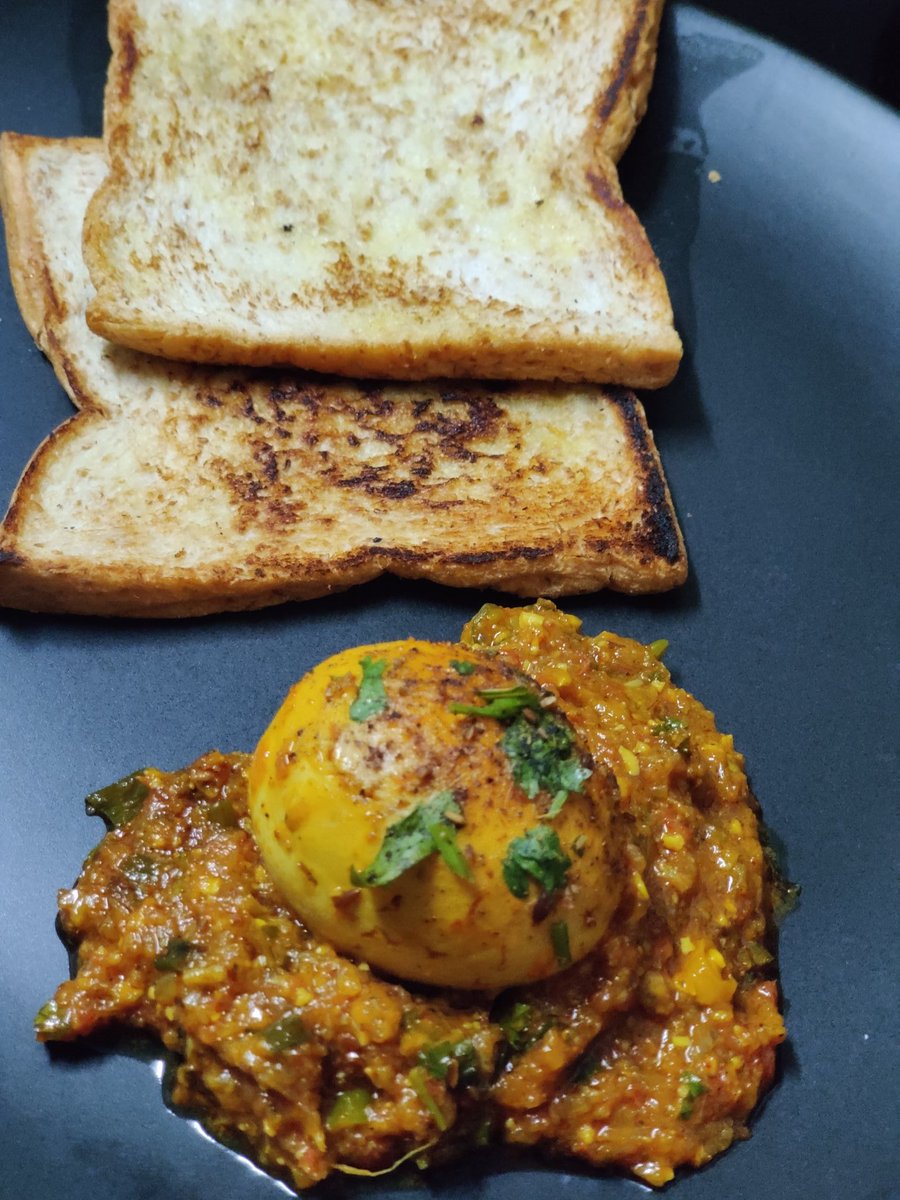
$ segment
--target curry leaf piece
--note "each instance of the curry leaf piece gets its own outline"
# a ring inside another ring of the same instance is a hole
[[[378,887],[392,882],[436,851],[446,857],[433,837],[432,828],[442,824],[452,828],[449,818],[460,818],[462,814],[450,791],[440,791],[418,805],[386,830],[381,846],[373,862],[361,871],[352,866],[350,874],[352,884],[357,887]]]
[[[536,881],[544,893],[552,894],[565,887],[568,869],[571,865],[571,861],[562,849],[558,836],[554,830],[544,824],[527,830],[525,834],[510,843],[503,864],[503,875],[510,892],[521,900],[527,896],[531,879]]]
[[[356,698],[351,705],[349,712],[352,721],[361,722],[381,712],[387,706],[388,700],[383,681],[383,676],[387,666],[387,660],[373,660],[367,656],[361,659],[362,677]]]
[[[512,721],[501,740],[501,744],[510,762],[514,779],[530,799],[544,791],[554,798],[546,816],[550,820],[559,813],[570,793],[582,793],[584,781],[591,776],[591,769],[584,765],[577,751],[574,734],[566,720],[543,709],[537,722],[521,715]]]
[[[478,689],[477,694],[485,699],[487,703],[480,705],[452,703],[449,711],[460,714],[494,718],[500,720],[511,720],[527,708],[541,713],[542,708],[539,696],[531,689],[524,685],[514,685],[506,688],[488,689]]]
[[[476,668],[475,664],[466,660],[455,660],[450,660],[450,665],[460,676],[467,676],[473,674]]]
[[[88,795],[85,800],[85,810],[87,814],[101,816],[110,828],[117,828],[131,820],[138,812],[150,790],[143,777],[143,770],[138,770],[111,784]]]

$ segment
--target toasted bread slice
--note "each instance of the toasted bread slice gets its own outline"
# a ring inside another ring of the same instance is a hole
[[[85,206],[106,168],[100,141],[57,141],[6,134],[0,141],[2,201],[14,286],[26,322],[80,412],[49,436],[28,465],[0,531],[0,603],[35,610],[127,615],[176,616],[255,607],[323,595],[388,572],[455,585],[497,588],[525,596],[568,594],[608,586],[627,591],[660,591],[682,581],[687,571],[683,545],[656,452],[638,400],[625,390],[553,385],[355,385],[292,372],[211,368],[172,363],[111,345],[89,331],[83,319],[90,288],[77,241]]]
[[[169,5],[156,0],[110,0],[110,34],[113,52],[104,105],[110,173],[88,208],[84,252],[97,294],[87,309],[92,330],[118,343],[179,360],[301,367],[352,376],[403,379],[451,377],[591,381],[655,388],[670,380],[682,353],[664,280],[643,228],[623,199],[611,156],[624,146],[647,99],[662,0],[552,0],[530,6],[508,0],[373,4],[370,0],[237,0]]]

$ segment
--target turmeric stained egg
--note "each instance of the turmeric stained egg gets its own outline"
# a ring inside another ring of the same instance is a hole
[[[430,984],[492,990],[545,978],[584,956],[600,942],[622,892],[611,824],[615,785],[613,777],[591,760],[549,692],[488,654],[459,646],[408,640],[346,650],[320,664],[294,686],[259,743],[249,769],[249,804],[254,833],[266,866],[286,899],[316,936],[393,975]]]

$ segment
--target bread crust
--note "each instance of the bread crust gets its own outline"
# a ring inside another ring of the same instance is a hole
[[[327,595],[386,573],[461,587],[494,588],[525,597],[567,595],[607,587],[629,592],[661,591],[684,581],[687,569],[684,547],[658,456],[639,401],[625,389],[467,384],[364,386],[292,372],[211,369],[163,362],[104,344],[82,324],[89,283],[69,231],[78,228],[87,194],[104,167],[101,143],[6,136],[0,140],[3,209],[12,273],[30,327],[80,412],[54,431],[30,460],[0,531],[0,604],[37,611],[162,618],[234,611]]]
[[[640,222],[621,196],[614,164],[628,144],[645,109],[654,69],[663,0],[617,0],[624,16],[613,45],[603,47],[615,62],[597,64],[597,89],[586,106],[580,146],[552,169],[542,186],[572,199],[573,213],[591,213],[582,245],[574,294],[553,308],[522,308],[525,283],[502,284],[500,275],[525,269],[532,278],[566,277],[566,253],[519,249],[501,265],[486,260],[475,289],[466,282],[466,255],[477,253],[457,226],[438,224],[431,245],[460,245],[447,273],[405,261],[402,233],[388,260],[371,255],[356,215],[321,270],[303,268],[296,289],[284,278],[274,282],[269,266],[223,265],[217,247],[206,244],[208,227],[244,205],[244,180],[260,170],[257,151],[218,164],[228,204],[195,218],[189,201],[170,211],[168,199],[134,205],[137,194],[171,195],[172,185],[165,164],[191,152],[179,147],[187,135],[155,133],[152,150],[140,124],[144,107],[156,103],[142,70],[155,49],[138,0],[110,0],[110,39],[113,51],[105,96],[105,126],[110,172],[89,205],[84,230],[84,253],[97,293],[86,312],[90,328],[100,336],[144,352],[187,361],[297,367],[361,378],[422,380],[448,377],[585,381],[657,389],[672,380],[683,352],[660,268]],[[226,240],[255,247],[264,235],[267,264],[293,252],[288,242],[281,248],[267,214],[265,235],[240,223],[223,227]],[[153,236],[127,254],[115,250],[125,231],[147,225]],[[264,143],[270,132],[265,103],[244,114]],[[298,179],[286,172],[274,194],[294,193]],[[179,130],[186,118],[173,100],[171,129]],[[464,208],[469,229],[479,226],[481,209]],[[607,283],[594,282],[594,263],[607,263]],[[204,302],[195,299],[191,273],[202,279]],[[335,180],[334,206],[342,207],[340,180]],[[384,214],[374,214],[377,241]],[[627,322],[621,319],[622,306],[634,309]],[[297,269],[311,257],[298,251]],[[554,220],[565,224],[567,208]],[[514,227],[503,232],[515,241]]]

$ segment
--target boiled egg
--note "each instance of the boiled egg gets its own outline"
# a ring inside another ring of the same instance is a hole
[[[366,646],[341,652],[317,666],[293,687],[257,747],[249,769],[249,801],[253,831],[266,866],[284,896],[315,936],[393,976],[435,985],[492,990],[546,978],[592,951],[602,938],[620,895],[612,821],[615,782],[586,756],[551,695],[487,654],[455,645],[408,640]]]

